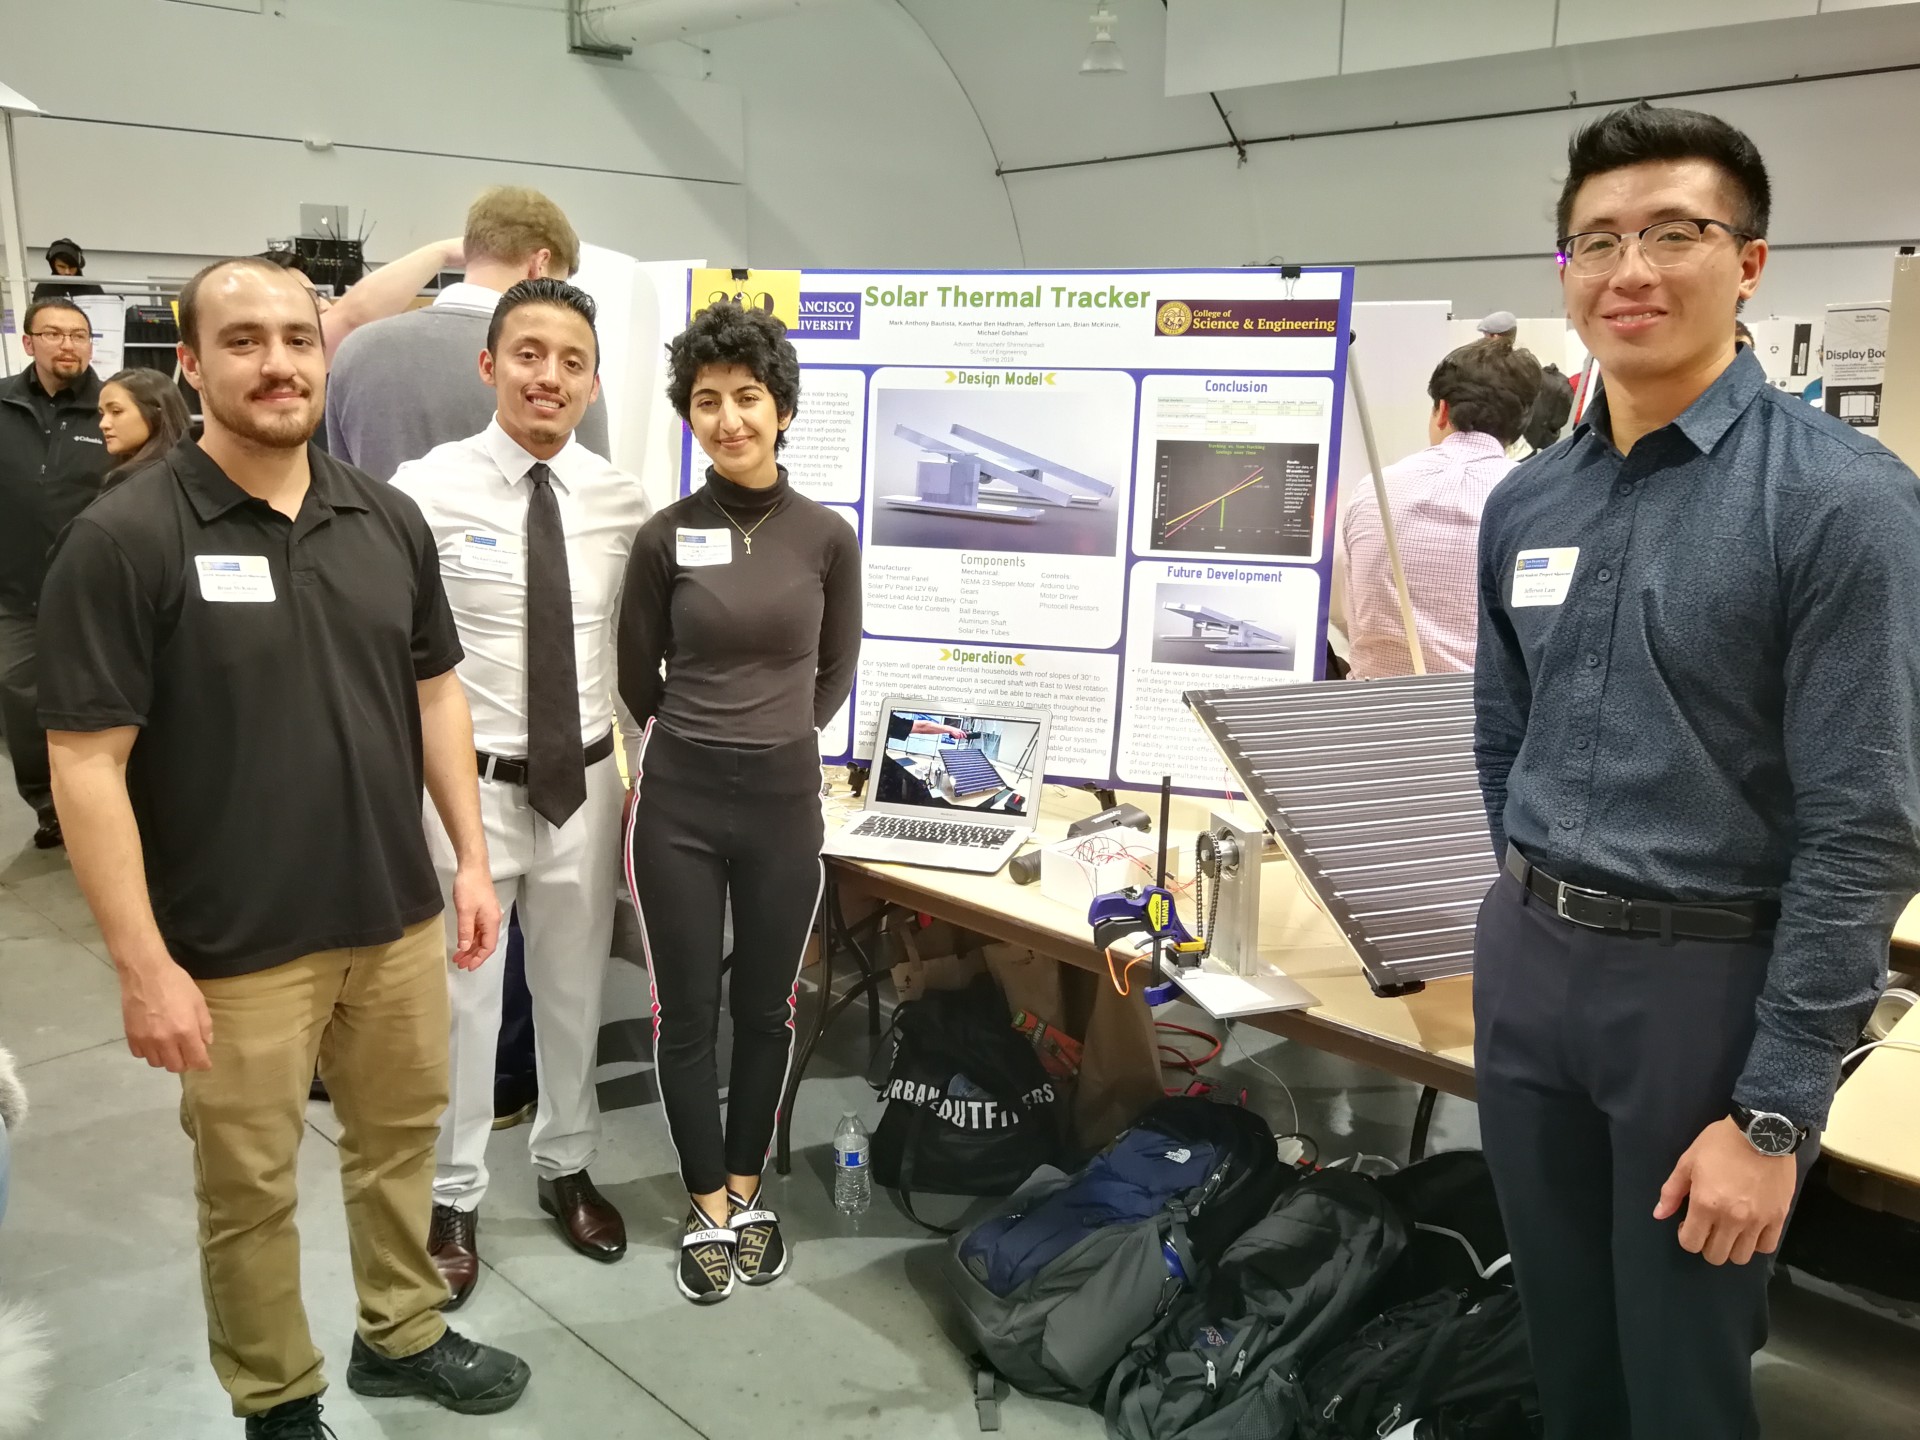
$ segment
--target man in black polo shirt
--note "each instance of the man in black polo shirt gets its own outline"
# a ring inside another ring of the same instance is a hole
[[[251,1436],[320,1440],[321,1364],[300,1299],[294,1168],[316,1059],[342,1123],[340,1153],[359,1312],[347,1384],[366,1395],[420,1395],[467,1414],[507,1409],[528,1382],[522,1361],[449,1332],[437,1310],[448,1294],[427,1253],[435,1138],[448,1091],[448,1006],[441,896],[420,823],[422,780],[458,854],[456,965],[470,969],[493,950],[499,921],[480,820],[470,719],[453,666],[461,657],[431,534],[411,499],[310,447],[326,385],[319,321],[309,293],[280,268],[258,259],[222,262],[199,273],[181,294],[182,367],[204,402],[205,435],[128,480],[75,521],[54,560],[41,609],[41,709],[73,865],[120,974],[128,1042],[135,1055],[183,1076],[183,1123],[195,1147],[202,1269],[214,1368]]]
[[[1550,1438],[1729,1440],[1757,1436],[1750,1357],[1764,1341],[1770,1265],[1849,1051],[1882,985],[1894,919],[1920,885],[1920,585],[1920,481],[1878,443],[1771,388],[1751,350],[1735,350],[1734,311],[1756,288],[1766,261],[1770,181],[1753,143],[1717,117],[1639,105],[1607,115],[1576,135],[1558,214],[1565,309],[1606,376],[1605,394],[1570,436],[1521,466],[1492,494],[1481,526],[1476,755],[1494,841],[1506,871],[1481,910],[1475,968],[1476,1063],[1483,1138],[1508,1228]]]
[[[10,754],[17,790],[37,814],[36,846],[47,850],[62,843],[53,805],[45,740],[37,718],[35,619],[49,551],[63,527],[97,496],[111,462],[98,430],[99,379],[93,372],[90,321],[69,299],[51,297],[28,307],[22,339],[31,364],[19,374],[0,381],[0,728]]]

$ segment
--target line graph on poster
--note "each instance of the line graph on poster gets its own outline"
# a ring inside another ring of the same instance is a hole
[[[1148,544],[1151,550],[1301,558],[1311,554],[1320,447],[1316,444],[1164,439],[1156,443],[1152,518]]]

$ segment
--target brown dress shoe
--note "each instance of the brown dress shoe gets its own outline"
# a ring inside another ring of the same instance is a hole
[[[550,1180],[543,1179],[538,1182],[538,1199],[541,1209],[556,1219],[569,1245],[589,1258],[606,1263],[618,1260],[626,1251],[626,1234],[622,1216],[598,1191],[585,1170]]]
[[[477,1213],[435,1203],[433,1207],[429,1239],[430,1257],[451,1291],[450,1298],[440,1308],[449,1311],[458,1309],[471,1294],[477,1283],[480,1267],[477,1251]]]

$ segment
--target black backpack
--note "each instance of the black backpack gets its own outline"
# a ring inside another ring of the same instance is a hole
[[[880,1184],[898,1191],[907,1214],[929,1229],[951,1234],[948,1228],[928,1224],[913,1212],[913,1194],[925,1192],[972,1196],[1009,1196],[1041,1166],[1067,1162],[1065,1104],[1030,1042],[1013,1027],[1005,999],[990,977],[981,977],[963,991],[935,991],[898,1007],[893,1025],[891,1061],[881,1091],[887,1106],[872,1138],[872,1174]]]
[[[1532,1433],[1534,1378],[1517,1293],[1498,1286],[1478,1295],[1468,1290],[1440,1291],[1385,1312],[1312,1365],[1305,1376],[1308,1433],[1318,1440],[1375,1440],[1419,1419],[1442,1429],[1482,1425],[1490,1413],[1506,1411],[1508,1432],[1520,1438]]]
[[[1202,1283],[1225,1249],[1269,1208],[1295,1173],[1280,1163],[1269,1125],[1252,1110],[1200,1098],[1172,1097],[1158,1102],[1075,1175],[1045,1169],[1007,1201],[954,1238],[943,1267],[964,1327],[985,1364],[1027,1394],[1084,1403],[1095,1396],[1116,1363],[1183,1289]]]
[[[1437,1436],[1476,1440],[1527,1440],[1540,1433],[1534,1378],[1517,1294],[1512,1290],[1505,1231],[1483,1153],[1465,1150],[1437,1154],[1374,1182],[1408,1226],[1409,1245],[1375,1291],[1376,1317],[1343,1343],[1314,1358],[1304,1376],[1309,1406],[1305,1432],[1319,1440],[1372,1440],[1419,1419]]]
[[[1181,1297],[1157,1325],[1122,1358],[1107,1389],[1104,1408],[1108,1434],[1116,1440],[1289,1440],[1303,1433],[1310,1407],[1300,1376],[1314,1358],[1337,1346],[1378,1311],[1371,1298],[1406,1246],[1407,1228],[1396,1210],[1368,1178],[1338,1171],[1322,1171],[1285,1190],[1270,1212],[1227,1249],[1206,1286]]]

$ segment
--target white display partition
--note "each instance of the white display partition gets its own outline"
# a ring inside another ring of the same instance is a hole
[[[572,280],[594,298],[598,311],[601,385],[608,413],[610,461],[640,478],[655,509],[671,502],[677,492],[679,425],[665,399],[664,346],[671,337],[666,320],[684,313],[687,277],[699,261],[644,262],[603,247],[583,244],[581,266]]]
[[[1374,432],[1385,466],[1428,446],[1427,426],[1432,407],[1426,391],[1434,367],[1458,343],[1451,338],[1450,302],[1440,300],[1427,302],[1356,302],[1352,308],[1353,343],[1348,364],[1362,370]],[[1347,502],[1369,491],[1367,454],[1364,446],[1356,443],[1342,447],[1338,489]],[[1359,422],[1351,389],[1346,398],[1344,433],[1357,439]]]
[[[1748,320],[1749,329],[1754,334],[1756,352],[1774,387],[1798,396],[1822,374],[1822,351],[1825,316],[1810,319],[1774,317]]]

